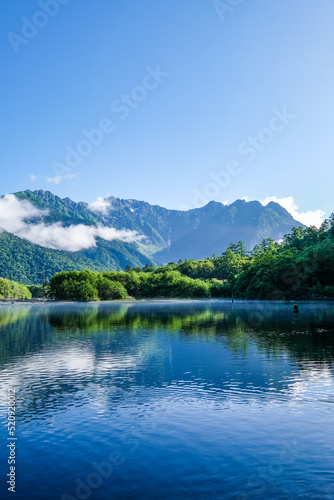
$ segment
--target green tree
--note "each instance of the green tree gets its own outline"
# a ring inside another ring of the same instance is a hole
[[[13,286],[12,282],[4,278],[0,278],[0,298],[13,298]]]
[[[100,300],[115,300],[126,299],[128,295],[127,291],[123,285],[119,282],[110,280],[105,277],[101,277],[98,281],[97,284],[98,296]]]

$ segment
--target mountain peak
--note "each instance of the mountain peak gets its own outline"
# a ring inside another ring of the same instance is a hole
[[[280,239],[294,227],[300,225],[279,203],[271,202],[264,206],[258,201],[249,201],[239,199],[228,205],[215,201],[208,202],[205,206],[186,211],[172,210],[134,199],[122,199],[111,196],[105,199],[110,205],[109,210],[92,210],[86,202],[76,202],[67,197],[63,199],[48,191],[39,190],[33,191],[28,190],[16,194],[19,199],[26,199],[46,212],[43,218],[45,231],[49,231],[49,226],[58,225],[57,227],[88,226],[115,228],[116,232],[125,230],[132,231],[143,238],[139,243],[126,243],[120,240],[108,241],[101,239],[92,242],[92,248],[83,247],[78,253],[89,257],[95,265],[97,261],[110,269],[124,268],[127,264],[134,265],[143,262],[151,262],[164,263],[187,258],[202,259],[215,253],[220,254],[233,242],[243,240],[248,251],[265,238]],[[48,236],[43,239],[43,229],[41,225],[37,240],[43,245]],[[66,248],[66,242],[62,241],[59,248]],[[69,255],[74,255],[69,251]]]

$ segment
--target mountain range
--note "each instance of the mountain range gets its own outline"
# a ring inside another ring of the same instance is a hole
[[[0,234],[0,276],[24,283],[42,283],[44,276],[47,280],[56,272],[63,270],[81,270],[87,268],[98,271],[124,269],[127,265],[143,267],[146,263],[156,265],[187,258],[200,259],[210,256],[214,253],[219,255],[233,242],[243,241],[249,251],[267,237],[278,241],[294,227],[304,226],[297,221],[279,204],[272,202],[264,206],[258,201],[237,200],[229,205],[212,201],[203,207],[184,211],[168,209],[142,201],[129,199],[125,200],[113,197],[101,199],[99,204],[77,203],[68,198],[62,199],[48,191],[32,191],[28,190],[15,193],[15,200],[21,215],[19,230],[15,231],[15,223],[9,227],[2,222],[5,216],[1,211],[5,208],[0,204],[0,227],[5,227]],[[121,239],[104,238],[103,230],[97,230],[92,245],[78,243],[73,247],[68,236],[76,228],[80,228],[93,234],[96,228],[114,228],[116,234],[122,235]],[[28,210],[26,217],[21,214],[22,210]],[[68,232],[64,232],[63,228],[68,228]]]

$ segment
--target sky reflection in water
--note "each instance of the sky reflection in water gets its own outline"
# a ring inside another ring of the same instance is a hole
[[[333,414],[334,304],[300,304],[300,314],[294,316],[292,304],[209,301],[177,302],[3,306],[0,310],[0,407],[5,408],[7,388],[14,386],[18,388],[18,430],[17,499],[89,498],[103,499],[168,499],[189,498],[196,499],[301,498],[322,499],[333,498]],[[7,451],[1,446],[1,468],[6,470]],[[6,439],[5,416],[1,416],[2,443]],[[104,478],[98,465],[107,461],[113,470],[106,468]],[[7,490],[2,473],[0,491]]]

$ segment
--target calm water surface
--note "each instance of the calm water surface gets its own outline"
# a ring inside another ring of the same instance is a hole
[[[54,304],[1,306],[0,311],[0,374],[1,404],[0,498],[83,500],[142,499],[215,499],[230,500],[267,499],[334,499],[334,304],[301,303],[299,315],[293,314],[293,304],[249,302],[241,303],[188,301],[73,305]],[[17,393],[16,495],[7,491],[8,458],[6,416],[7,389],[15,386]]]

